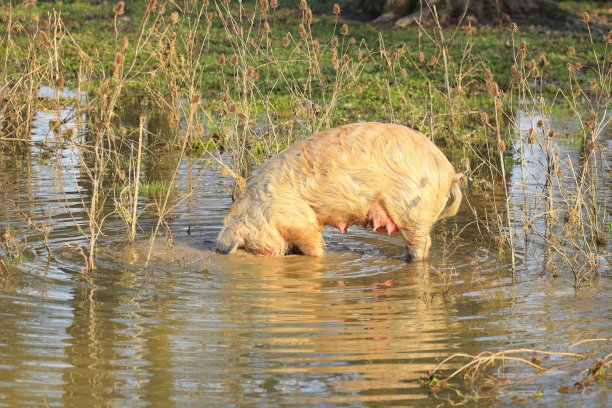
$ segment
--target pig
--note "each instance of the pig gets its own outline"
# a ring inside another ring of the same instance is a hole
[[[325,226],[337,227],[344,234],[351,225],[371,226],[374,231],[400,232],[405,240],[407,262],[426,259],[431,245],[430,230],[436,221],[456,214],[462,199],[460,184],[461,174],[456,173],[452,165],[436,145],[421,133],[401,125],[371,122],[351,124],[326,130],[303,139],[264,163],[248,181],[241,195],[231,206],[217,240],[217,251],[227,255],[241,248],[255,254],[270,256],[284,255],[292,253],[320,257],[325,255],[325,244],[321,229]]]

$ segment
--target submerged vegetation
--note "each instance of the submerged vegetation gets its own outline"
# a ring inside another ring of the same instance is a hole
[[[144,183],[139,172],[145,161],[174,160],[177,168],[185,157],[204,154],[235,182],[232,194],[238,195],[253,166],[290,145],[297,139],[328,127],[360,120],[390,121],[414,127],[435,140],[468,176],[466,189],[491,196],[491,213],[481,214],[474,210],[475,221],[491,233],[501,256],[510,256],[515,274],[532,244],[544,247],[543,271],[553,276],[570,271],[576,287],[592,281],[602,266],[609,266],[610,223],[606,190],[609,185],[608,153],[601,142],[610,122],[610,103],[612,34],[591,27],[589,12],[582,14],[584,31],[570,34],[519,26],[511,21],[501,27],[474,27],[467,18],[455,27],[444,27],[437,21],[427,26],[418,22],[413,30],[392,30],[344,19],[340,7],[334,4],[328,11],[314,14],[305,0],[297,8],[274,1],[241,2],[215,1],[168,3],[150,0],[144,4],[94,4],[79,2],[62,5],[5,2],[0,13],[0,58],[3,69],[0,80],[0,146],[4,155],[21,155],[35,145],[43,158],[52,159],[61,148],[73,147],[87,175],[82,199],[87,201],[88,225],[78,225],[87,244],[81,249],[87,260],[84,270],[89,274],[95,267],[95,249],[107,218],[116,215],[125,221],[128,239],[136,240],[138,219],[146,204],[141,198],[154,197],[159,221],[151,234],[154,241],[175,203],[186,197],[175,197],[176,169],[166,183]],[[37,111],[52,113],[46,140],[31,140],[32,119]],[[581,153],[578,163],[560,153],[559,139],[580,145]],[[572,117],[576,126],[568,130],[555,128],[554,115]],[[3,257],[13,258],[13,241],[4,240]],[[527,157],[537,157],[537,174],[526,163]],[[132,109],[141,113],[135,124]],[[161,126],[160,114],[167,118]]]

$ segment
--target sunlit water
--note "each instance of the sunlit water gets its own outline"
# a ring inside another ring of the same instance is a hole
[[[76,225],[86,228],[87,215],[82,198],[91,194],[78,155],[66,146],[45,157],[36,147],[28,157],[0,156],[0,222],[27,237],[25,259],[0,294],[0,406],[303,406],[315,403],[321,406],[437,406],[447,398],[458,402],[468,398],[469,405],[514,405],[517,401],[537,406],[609,406],[609,381],[567,394],[558,392],[561,386],[572,386],[594,361],[589,359],[523,382],[536,371],[518,364],[488,369],[488,373],[510,381],[493,387],[491,378],[473,383],[458,381],[455,390],[438,391],[423,386],[420,380],[444,358],[454,353],[476,354],[484,350],[527,348],[558,351],[582,339],[612,337],[611,281],[606,268],[594,286],[575,290],[569,272],[555,279],[542,275],[539,253],[518,253],[520,273],[512,279],[510,260],[489,249],[490,234],[473,223],[474,216],[466,203],[457,217],[438,224],[429,263],[405,264],[402,239],[354,227],[344,236],[332,229],[324,231],[329,254],[321,259],[297,256],[270,258],[247,255],[223,256],[213,253],[215,238],[229,205],[229,180],[218,175],[217,166],[203,158],[186,158],[181,165],[176,194],[194,193],[178,205],[169,224],[172,236],[164,228],[152,248],[149,268],[142,269],[151,245],[148,238],[157,221],[152,206],[140,217],[140,240],[132,246],[125,241],[125,225],[115,216],[106,219],[97,254],[97,267],[90,282],[81,278],[85,262],[78,246],[87,244]],[[145,179],[170,179],[175,160],[144,166]],[[52,139],[47,123],[55,114],[39,112],[34,120],[34,139]],[[49,255],[38,231],[26,232],[27,220],[51,226]],[[468,196],[471,206],[482,211],[492,205],[490,198]],[[611,352],[609,343],[577,347],[574,352],[583,352],[599,346],[596,357]],[[574,159],[578,154],[575,147],[562,146]],[[459,360],[442,371],[447,375],[464,360]],[[555,360],[568,361],[553,356],[542,363],[550,367]],[[532,396],[542,384],[545,388],[540,399]],[[452,242],[452,231],[461,231],[458,241]],[[143,197],[142,205],[154,201]]]

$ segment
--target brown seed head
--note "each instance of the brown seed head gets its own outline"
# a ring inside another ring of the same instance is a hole
[[[50,119],[48,123],[49,129],[53,131],[58,130],[60,126],[60,121],[56,119]]]
[[[514,64],[511,68],[511,77],[516,80],[521,81],[522,81],[522,73],[519,71],[517,66],[515,65]]]
[[[264,10],[267,10],[269,6],[268,0],[260,0],[259,3],[259,7]]]
[[[305,11],[305,19],[308,24],[311,24],[313,20],[313,16],[312,11],[310,8],[307,8]]]
[[[500,93],[498,84],[496,82],[492,81],[489,87],[489,92],[491,96],[495,97],[499,96]]]
[[[199,93],[195,93],[192,97],[190,101],[192,105],[198,105],[201,101],[201,95]]]
[[[485,112],[480,112],[480,120],[482,124],[488,124],[489,120],[488,114]]]
[[[574,47],[573,46],[569,46],[567,49],[569,55],[572,56],[576,54],[576,51]]]
[[[547,133],[547,135],[549,138],[553,138],[555,135],[555,133],[553,129],[549,129]]]
[[[222,175],[226,176],[230,176],[233,172],[225,165],[221,165],[219,170]]]
[[[312,42],[312,46],[315,51],[318,51],[320,48],[320,44],[317,40],[313,40]]]
[[[283,47],[287,49],[290,44],[290,35],[288,32],[284,38],[283,43]]]
[[[339,42],[338,37],[334,35],[332,38],[331,43],[332,47],[336,47],[337,46]]]
[[[538,68],[534,66],[531,70],[531,75],[536,78],[540,76],[540,73]]]
[[[223,53],[218,56],[218,60],[217,60],[219,65],[224,65],[226,62],[226,58],[224,54]]]
[[[173,25],[177,24],[179,20],[179,15],[177,11],[171,13],[168,19],[169,24]]]
[[[264,33],[268,33],[271,32],[271,28],[269,23],[267,22],[269,21],[265,21],[263,25],[263,29]]]
[[[341,9],[338,3],[335,3],[333,6],[332,10],[333,14],[338,15],[341,13]]]
[[[100,86],[100,91],[101,95],[105,96],[109,94],[108,82],[107,80],[103,80]]]
[[[256,67],[252,67],[248,66],[246,72],[248,77],[249,77],[253,79],[257,79],[259,76],[259,71]]]
[[[276,9],[278,6],[278,0],[271,0],[270,4],[273,9]]]
[[[127,49],[129,45],[129,41],[127,36],[124,36],[122,39],[121,44],[121,48],[125,50]]]
[[[510,31],[513,32],[513,33],[518,31],[518,27],[516,23],[512,22],[510,25]]]
[[[303,39],[307,38],[308,34],[305,28],[304,24],[300,24],[299,27],[299,33],[301,38]]]
[[[230,58],[230,63],[232,66],[236,66],[238,63],[238,56],[235,54],[233,54]]]
[[[120,15],[124,14],[125,10],[125,3],[122,1],[121,1],[117,3],[116,4],[113,9],[113,10],[116,15]]]
[[[425,56],[423,52],[419,50],[418,59],[422,64],[425,60]]]
[[[541,129],[542,128],[544,123],[542,119],[539,119],[537,122],[537,127]]]
[[[506,149],[505,141],[501,140],[498,143],[498,148],[499,152],[503,153]]]
[[[50,40],[48,38],[47,34],[43,31],[40,32],[41,39],[43,43],[46,47],[49,47],[51,44]]]
[[[612,30],[610,30],[607,35],[605,39],[606,44],[610,45],[611,43],[612,45]]]
[[[341,35],[345,36],[346,35],[348,34],[349,30],[348,26],[345,24],[344,23],[341,27],[340,31]]]
[[[117,52],[115,55],[114,61],[117,66],[119,66],[123,65],[124,60],[124,56],[121,52]]]
[[[538,62],[540,66],[544,66],[548,64],[548,61],[545,55],[540,55]]]
[[[400,74],[403,76],[401,77],[407,78],[408,76],[407,70],[404,68],[403,67],[400,71]]]
[[[148,0],[147,3],[147,9],[150,10],[154,9],[156,6],[156,0]]]
[[[585,24],[589,24],[590,20],[591,22],[591,18],[589,14],[590,13],[585,12],[583,15],[583,21]]]
[[[70,128],[66,128],[62,134],[62,137],[67,140],[70,140],[74,137],[75,131],[74,127],[68,127]]]
[[[119,133],[121,137],[126,137],[128,132],[127,133],[127,129],[125,127],[121,126],[119,129]]]
[[[204,128],[203,124],[199,123],[195,125],[194,130],[196,133],[200,135],[203,134],[204,130]]]
[[[531,60],[530,62],[529,60],[529,69],[534,69],[535,67],[535,60]]]
[[[300,3],[300,9],[304,11],[305,10],[308,8],[307,1],[305,0],[301,0]]]
[[[356,39],[352,37],[351,37],[349,41],[349,44],[352,45],[356,45]]]

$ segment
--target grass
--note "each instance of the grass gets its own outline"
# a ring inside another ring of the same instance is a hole
[[[170,188],[169,183],[165,180],[153,180],[151,181],[145,181],[141,182],[140,187],[140,194],[144,197],[161,197],[167,194]]]
[[[506,23],[500,27],[474,26],[464,21],[455,28],[434,23],[403,31],[345,19],[333,11],[331,2],[319,2],[315,15],[303,1],[299,7],[270,1],[229,2],[217,1],[163,3],[151,0],[146,3],[93,4],[79,1],[63,4],[27,2],[0,10],[0,100],[0,147],[19,155],[30,145],[31,119],[37,110],[55,112],[53,139],[46,142],[49,146],[70,145],[77,149],[91,186],[91,194],[83,199],[88,211],[88,227],[77,226],[88,243],[86,272],[95,269],[95,248],[106,218],[116,215],[125,221],[128,239],[136,239],[136,224],[143,209],[138,197],[154,197],[159,219],[150,240],[154,241],[177,200],[173,187],[183,158],[198,151],[218,162],[220,171],[234,179],[233,196],[239,195],[252,167],[307,135],[332,126],[366,120],[402,123],[421,131],[433,139],[468,177],[468,186],[484,186],[503,195],[492,195],[493,213],[484,218],[474,211],[475,220],[495,237],[501,253],[510,253],[515,274],[518,242],[538,241],[549,249],[545,268],[571,270],[577,287],[593,278],[609,253],[599,247],[609,234],[607,208],[602,198],[608,175],[601,167],[607,156],[599,140],[610,119],[611,55],[612,35],[600,31],[586,16],[580,30],[565,32]],[[549,120],[553,114],[571,115],[580,126],[573,138],[584,152],[579,166],[567,165],[554,140],[558,136]],[[141,181],[140,166],[165,160],[174,161],[170,179],[158,184]],[[531,192],[524,155],[535,148],[546,153],[537,172],[546,175]],[[526,132],[515,132],[518,111],[545,118]],[[73,89],[76,96],[70,99],[57,92],[50,98],[37,97],[41,86]],[[81,132],[67,130],[61,111],[70,110]],[[519,185],[508,185],[510,171],[521,171]],[[587,13],[582,4],[563,2],[563,7]],[[580,232],[561,241],[558,234],[569,229]],[[606,10],[597,9],[596,19],[607,18]],[[568,229],[562,213],[571,213]],[[537,205],[527,201],[533,194],[538,197]],[[113,202],[115,215],[104,210]],[[166,118],[160,126],[159,114]]]

